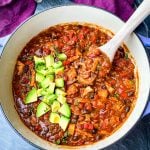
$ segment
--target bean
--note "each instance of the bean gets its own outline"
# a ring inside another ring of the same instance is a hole
[[[92,134],[96,134],[98,130],[95,128],[92,130]]]
[[[27,65],[25,65],[23,72],[26,73],[29,71],[29,66]]]
[[[75,141],[77,141],[79,138],[80,137],[76,135],[75,137],[74,135],[72,139]]]
[[[134,91],[131,91],[127,93],[128,96],[131,97],[129,96],[134,96]]]
[[[77,119],[73,119],[75,118],[71,119],[71,123],[76,123],[77,121]]]
[[[130,110],[130,106],[127,106],[125,109],[126,112],[129,112]]]

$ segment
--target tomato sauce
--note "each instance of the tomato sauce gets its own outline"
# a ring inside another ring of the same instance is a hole
[[[62,24],[51,27],[39,34],[31,40],[29,41],[20,54],[17,61],[12,82],[15,105],[17,111],[20,117],[26,126],[36,134],[47,141],[57,144],[74,146],[81,145],[91,144],[111,135],[114,131],[120,127],[127,118],[132,110],[133,107],[136,100],[136,76],[134,70],[135,66],[130,53],[126,47],[122,46],[119,48],[115,56],[111,69],[110,70],[108,60],[102,55],[98,49],[94,48],[94,46],[100,46],[107,42],[111,38],[111,34],[109,34],[102,27],[92,26],[85,24]],[[34,81],[35,79],[33,55],[34,56],[42,57],[50,54],[53,55],[55,51],[65,53],[68,59],[62,62],[65,68],[63,76],[61,74],[65,81],[65,89],[67,93],[67,102],[71,109],[71,117],[70,122],[66,131],[63,131],[58,124],[49,123],[49,112],[38,118],[36,116],[37,105],[41,102],[40,97],[37,102],[31,103],[27,105],[23,102],[27,93],[32,87],[36,86]],[[72,134],[67,134],[71,127],[73,127],[73,131],[69,131]]]

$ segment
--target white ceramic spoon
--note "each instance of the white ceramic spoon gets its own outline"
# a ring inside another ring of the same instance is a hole
[[[113,38],[108,42],[102,46],[98,48],[102,51],[100,52],[102,52],[107,55],[108,58],[109,56],[110,62],[112,62],[115,54],[118,48],[122,43],[127,36],[131,34],[138,25],[150,14],[150,0],[144,0],[138,8],[128,20],[125,24]]]

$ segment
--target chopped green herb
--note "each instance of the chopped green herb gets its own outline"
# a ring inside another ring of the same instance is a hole
[[[59,145],[61,142],[59,138],[55,143],[55,144]]]
[[[117,93],[115,93],[114,96],[115,98],[119,98],[119,94]]]
[[[125,59],[128,59],[128,53],[125,53]]]

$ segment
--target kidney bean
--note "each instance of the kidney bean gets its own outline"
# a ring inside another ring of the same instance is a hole
[[[75,135],[75,137],[74,135],[72,139],[75,141],[77,141],[79,138],[79,136]]]
[[[95,128],[92,130],[92,134],[96,134],[98,130]]]

